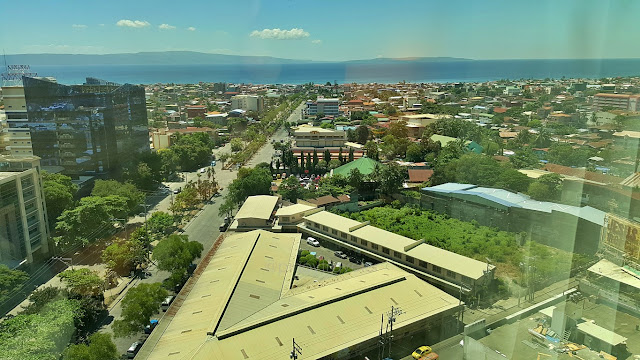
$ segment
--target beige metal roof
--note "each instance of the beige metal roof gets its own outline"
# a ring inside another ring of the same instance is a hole
[[[276,215],[277,216],[289,216],[301,213],[310,210],[315,209],[316,207],[308,205],[302,204],[294,204],[289,206],[285,206],[277,210]]]
[[[482,277],[487,269],[487,264],[471,258],[424,243],[420,244],[406,252],[404,250],[405,246],[415,243],[415,240],[372,226],[367,225],[350,233],[353,235],[379,245],[423,261],[474,279],[478,279]]]
[[[317,223],[346,233],[367,241],[408,255],[418,260],[433,264],[442,268],[447,269],[476,280],[482,277],[487,269],[487,264],[483,262],[423,243],[405,252],[403,247],[415,243],[415,240],[369,225],[362,226],[349,233],[349,229],[362,224],[360,222],[325,211],[320,212],[306,216],[304,218]],[[493,269],[494,265],[489,265],[489,269]],[[393,258],[393,253],[390,253],[389,258]],[[339,239],[339,234],[334,236]]]
[[[349,233],[349,229],[353,227],[361,225],[361,223],[357,221],[338,215],[332,213],[327,211],[322,211],[303,217],[306,219],[319,224],[324,225],[337,230],[345,233]]]
[[[293,337],[303,349],[304,359],[315,359],[332,354],[349,347],[378,336],[381,316],[391,310],[391,306],[400,307],[404,313],[397,318],[393,327],[399,331],[403,327],[446,311],[454,311],[458,306],[458,300],[412,275],[388,263],[378,265],[335,277],[304,289],[293,289],[291,293],[237,326],[208,339],[191,359],[259,359],[264,360],[287,359],[291,350],[290,345]]]
[[[192,289],[167,328],[162,334],[155,333],[151,336],[162,336],[146,359],[165,359],[172,353],[177,359],[188,358],[207,339],[207,333],[211,333],[220,328],[230,326],[278,299],[282,293],[288,291],[293,275],[301,234],[277,234],[259,230],[236,234],[226,238]],[[259,298],[249,297],[256,294]],[[148,340],[148,344],[156,343]],[[261,279],[264,283],[255,281]]]
[[[602,259],[597,263],[589,268],[588,271],[595,274],[606,277],[619,282],[636,288],[640,290],[640,278],[635,276],[627,270],[605,259]]]
[[[237,219],[243,219],[250,218],[263,219],[267,220],[270,218],[273,211],[278,201],[278,196],[260,195],[247,197],[247,199],[239,210],[235,217]]]

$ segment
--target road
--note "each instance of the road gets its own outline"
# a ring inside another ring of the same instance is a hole
[[[219,226],[223,221],[218,214],[219,207],[230,183],[236,178],[236,170],[223,170],[219,161],[214,168],[215,172],[215,178],[223,189],[220,197],[214,197],[184,228],[184,234],[188,235],[190,240],[194,240],[203,244],[205,254],[210,249],[220,233]],[[148,196],[147,204],[154,204],[148,210],[147,216],[156,211],[167,211],[171,201],[172,194],[162,193],[155,193]],[[120,299],[126,294],[126,290],[111,306],[109,310],[109,316],[100,330],[105,332],[112,333],[111,326],[114,319],[119,319],[122,311]],[[250,167],[262,162],[270,162],[274,151],[270,138],[266,145],[262,147],[246,165]],[[144,279],[135,279],[129,287],[130,288],[140,283],[149,283],[160,282],[170,275],[166,272],[160,271],[152,265],[149,270],[151,274]],[[115,338],[114,341],[120,353],[124,353],[132,343],[142,337],[142,332],[133,336],[124,338]],[[186,181],[195,180],[197,176],[197,172],[182,173],[184,180],[177,182],[165,182],[173,190],[185,185]],[[288,136],[286,129],[280,128],[272,138],[276,141],[285,140]],[[296,122],[299,118],[303,103],[292,114],[287,120]],[[230,143],[217,150],[213,153],[217,156],[230,150]],[[130,221],[132,223],[144,221],[144,217],[137,216]],[[163,313],[159,312],[155,318],[161,319]],[[200,258],[195,260],[196,264],[200,262]]]

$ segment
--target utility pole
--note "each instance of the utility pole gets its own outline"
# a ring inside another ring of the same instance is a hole
[[[301,356],[302,354],[302,350],[301,346],[296,343],[294,337],[293,340],[292,338],[293,346],[292,350],[290,354],[290,359],[297,360],[299,355]]]
[[[386,340],[382,330],[384,322],[384,314],[381,314],[381,325],[379,334],[378,347],[378,360],[382,360],[384,353],[384,347]]]
[[[392,330],[393,332],[393,324],[396,320],[396,317],[402,314],[403,314],[403,312],[400,308],[394,307],[392,305],[391,310],[388,314],[388,324],[389,328],[388,339],[389,344],[388,349],[388,357],[391,358],[391,348],[393,337]]]

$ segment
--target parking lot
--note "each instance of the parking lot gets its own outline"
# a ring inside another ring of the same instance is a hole
[[[375,264],[377,262],[363,257],[363,255],[355,253],[345,249],[340,249],[334,244],[319,239],[320,247],[315,247],[307,243],[307,237],[301,238],[300,250],[307,250],[311,252],[315,252],[317,257],[321,256],[331,264],[338,262],[342,263],[343,267],[348,267],[354,270],[362,268],[364,266],[364,262],[369,261]],[[360,260],[360,264],[352,262],[348,259],[343,259],[336,256],[334,252],[339,250],[350,256],[354,256]]]

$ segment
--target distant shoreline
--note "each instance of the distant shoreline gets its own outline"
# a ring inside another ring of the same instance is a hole
[[[342,83],[395,83],[405,81],[411,83],[447,83],[462,82],[467,83],[506,80],[516,81],[523,80],[566,79],[594,79],[616,77],[628,77],[640,75],[640,59],[606,59],[602,60],[585,59],[581,60],[506,60],[440,61],[426,62],[402,61],[387,63],[365,62],[266,64],[142,64],[126,65],[122,64],[62,65],[31,65],[31,72],[37,72],[39,76],[53,76],[62,84],[73,84],[82,83],[86,77],[95,77],[117,83],[145,84],[164,83],[175,83],[186,84],[204,82],[248,83],[257,84],[293,84],[337,82]]]

